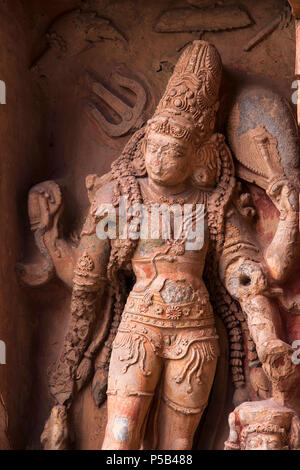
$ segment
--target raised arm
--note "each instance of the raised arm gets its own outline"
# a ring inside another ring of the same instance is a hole
[[[250,334],[255,343],[260,360],[263,361],[265,355],[266,341],[278,338],[275,331],[273,310],[270,308],[269,301],[265,298],[268,293],[268,281],[264,271],[263,261],[258,247],[256,242],[255,235],[251,229],[251,221],[243,218],[234,205],[228,212],[225,224],[225,239],[222,254],[220,260],[220,275],[221,279],[229,293],[239,302],[246,318]]]
[[[254,234],[252,235],[236,212],[232,211],[226,222],[226,233],[224,247],[220,262],[220,275],[227,289],[232,296],[239,301],[245,316],[251,337],[255,343],[258,357],[268,378],[272,384],[272,391],[273,395],[282,393],[284,386],[288,391],[290,376],[292,380],[295,367],[292,363],[291,358],[293,350],[283,339],[284,335],[281,325],[281,318],[276,305],[271,298],[277,291],[269,284],[269,278],[265,265],[256,246]],[[295,218],[293,214],[287,214],[287,218],[291,216],[291,222],[294,231]],[[277,242],[282,235],[279,227],[277,237]],[[281,238],[287,250],[289,244]],[[287,257],[286,251],[283,249],[280,254]]]
[[[292,264],[293,259],[295,259],[296,246],[296,242],[299,230],[299,201],[297,193],[286,180],[279,180],[271,185],[267,193],[278,210],[280,214],[278,225],[272,241],[266,250],[264,256],[267,267],[272,278],[277,281],[284,281]]]

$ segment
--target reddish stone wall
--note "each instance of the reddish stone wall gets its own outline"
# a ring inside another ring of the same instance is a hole
[[[190,41],[199,38],[199,31],[191,32],[166,33],[154,31],[158,18],[167,9],[185,7],[192,3],[202,6],[211,2],[159,1],[100,1],[81,2],[69,0],[44,1],[30,0],[24,2],[14,1],[0,3],[0,78],[7,84],[7,105],[0,105],[1,178],[0,195],[2,210],[0,230],[1,270],[0,309],[0,339],[7,343],[7,366],[0,365],[0,415],[8,419],[8,430],[0,428],[0,448],[38,448],[40,435],[51,406],[47,385],[47,369],[57,356],[68,320],[69,310],[69,291],[57,280],[39,289],[32,290],[19,285],[15,271],[16,263],[32,254],[35,250],[29,228],[26,206],[27,194],[31,186],[43,180],[56,179],[63,185],[66,204],[66,227],[68,232],[79,231],[88,203],[84,177],[91,173],[104,174],[128,140],[129,134],[118,137],[109,136],[91,118],[87,105],[90,98],[88,75],[114,88],[114,73],[117,69],[143,86],[148,96],[142,118],[147,120],[161,95],[182,48]],[[261,29],[282,12],[284,2],[280,0],[243,0],[243,4],[254,24],[231,31],[204,32],[202,38],[215,44],[221,55],[225,70],[222,91],[221,116],[218,123],[221,132],[225,127],[227,105],[239,84],[255,80],[274,85],[290,100],[292,92],[291,84],[294,79],[294,26],[292,21],[286,29],[278,27],[249,53],[243,50],[248,41]],[[96,410],[88,387],[76,405],[74,417],[78,446],[85,449],[99,447],[105,424],[105,408]],[[96,11],[99,17],[108,19],[112,22],[98,34],[96,25],[87,39],[79,27],[72,28],[64,15],[79,6],[83,8],[83,16],[87,10]],[[277,219],[273,209],[260,203],[266,222],[261,231],[269,232]],[[220,448],[227,432],[226,425],[227,415],[232,406],[229,398],[222,429],[215,445]],[[121,98],[132,104],[135,99],[130,92],[123,89]],[[52,47],[47,46],[46,34],[50,30]]]

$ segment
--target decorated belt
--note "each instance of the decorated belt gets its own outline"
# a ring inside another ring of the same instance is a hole
[[[151,293],[146,293],[144,296],[131,293],[126,303],[123,316],[125,315],[132,315],[134,319],[149,323],[156,324],[163,327],[166,322],[175,326],[179,326],[179,323],[185,326],[201,326],[203,321],[209,320],[210,324],[213,317],[213,310],[207,298],[190,302],[170,304],[164,302],[159,295]]]
[[[161,328],[200,328],[213,327],[215,324],[213,315],[206,317],[202,319],[189,319],[185,318],[173,320],[166,318],[161,318],[135,313],[130,313],[125,310],[122,315],[122,319],[130,321],[138,322],[154,326]]]

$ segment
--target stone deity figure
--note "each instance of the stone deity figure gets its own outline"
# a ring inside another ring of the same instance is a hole
[[[290,362],[291,348],[279,338],[270,297],[269,279],[285,278],[293,253],[298,224],[298,206],[294,190],[286,179],[273,181],[268,193],[282,215],[275,236],[264,256],[260,253],[251,230],[251,208],[236,182],[232,157],[223,135],[214,133],[222,68],[221,59],[215,47],[204,41],[194,41],[182,54],[153,117],[132,137],[119,158],[113,165],[107,182],[97,190],[82,232],[74,271],[70,323],[61,354],[50,378],[50,390],[57,403],[41,437],[45,448],[63,448],[64,444],[51,438],[53,416],[62,415],[62,441],[67,440],[65,411],[71,406],[73,397],[90,377],[95,353],[99,350],[93,386],[102,400],[106,390],[108,418],[102,449],[192,449],[194,435],[208,402],[219,355],[219,343],[214,314],[220,314],[229,333],[232,374],[236,388],[244,398],[243,353],[240,346],[242,336],[236,316],[240,314],[239,301],[260,361],[268,378],[276,388],[285,378],[285,370],[274,372],[274,361],[281,358],[289,369],[288,377],[295,372]],[[100,237],[97,228],[103,219],[100,208],[108,204],[113,205],[117,215],[110,223],[121,226],[120,197],[125,197],[131,209],[144,203],[150,218],[152,206],[163,205],[170,208],[179,207],[181,214],[185,205],[191,205],[191,225],[196,224],[197,206],[203,208],[203,244],[197,248],[187,249],[187,239],[184,233],[177,237],[174,230],[176,214],[171,215],[171,230],[167,237],[160,229],[158,238],[137,237],[142,217],[132,209],[128,216],[129,236],[112,239]],[[114,306],[105,343],[92,339],[99,299],[108,292],[113,292]],[[128,294],[128,286],[133,278]]]
[[[229,438],[225,443],[225,450],[300,450],[300,421],[295,412],[288,408],[277,403],[273,399],[256,402],[246,402],[237,407],[229,416],[230,433]]]

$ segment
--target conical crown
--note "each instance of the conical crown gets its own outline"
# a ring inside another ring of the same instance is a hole
[[[201,140],[211,131],[214,124],[214,120],[218,105],[218,96],[222,70],[222,65],[220,55],[214,46],[205,41],[194,41],[182,54],[175,67],[174,72],[170,79],[165,92],[157,108],[153,117],[149,122],[149,127],[158,133],[169,134],[175,137],[190,140],[195,137]]]

